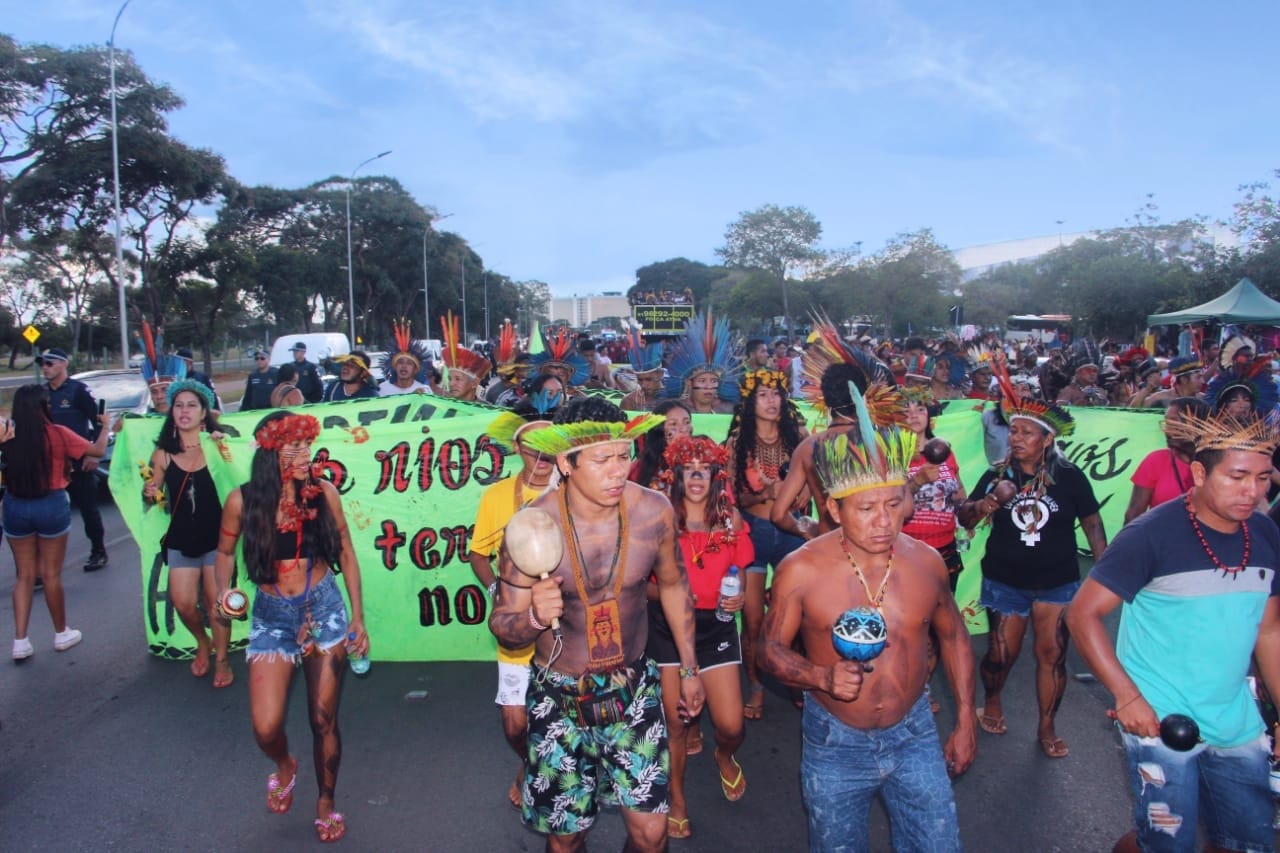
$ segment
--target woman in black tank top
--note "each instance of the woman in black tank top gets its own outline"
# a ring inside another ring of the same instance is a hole
[[[187,379],[171,383],[165,392],[169,407],[151,459],[151,476],[144,489],[144,500],[163,504],[171,519],[163,542],[168,564],[168,595],[181,621],[197,641],[191,673],[198,678],[208,674],[212,657],[215,665],[214,688],[229,687],[234,678],[228,657],[230,627],[226,621],[211,617],[212,641],[205,627],[205,619],[198,606],[198,598],[203,591],[205,613],[215,614],[217,588],[214,564],[222,508],[201,442],[202,432],[218,430],[211,391],[201,383]]]
[[[319,436],[320,424],[313,416],[279,411],[267,416],[258,425],[250,480],[228,495],[221,520],[216,567],[221,597],[226,595],[235,562],[237,544],[243,535],[244,573],[257,586],[246,657],[249,669],[249,702],[256,742],[275,767],[267,782],[267,806],[273,814],[290,810],[298,769],[284,730],[287,695],[295,669],[301,668],[305,679],[319,791],[314,826],[321,841],[336,841],[346,833],[345,820],[335,807],[336,776],[341,756],[341,740],[337,724],[340,693],[348,654],[368,656],[369,642],[364,628],[360,573],[337,490],[313,470],[311,444]],[[349,614],[334,576],[340,568],[350,606]]]

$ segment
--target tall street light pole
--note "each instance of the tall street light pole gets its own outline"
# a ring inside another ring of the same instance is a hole
[[[129,353],[125,281],[123,271],[122,214],[120,187],[118,133],[114,50],[114,37],[119,20],[131,0],[125,0],[114,19],[109,42],[110,96],[112,137],[115,247],[122,367],[128,369]]]
[[[351,215],[351,190],[355,175],[362,167],[391,153],[389,149],[359,163],[352,171],[348,183],[346,193],[346,227],[347,249],[347,266],[349,290],[349,301],[348,305],[349,321],[349,340],[352,347],[356,346],[354,299],[354,288],[352,258]]]
[[[429,216],[423,239],[423,258],[424,298],[424,316],[423,339],[430,339],[430,325],[431,321],[429,305],[428,278],[428,240],[432,223],[446,219],[454,215],[450,213],[442,216],[434,217]]]
[[[485,337],[486,341],[491,340],[490,330],[491,331],[489,315],[489,306],[487,282],[487,271],[482,272],[484,288],[484,304],[485,326]]]

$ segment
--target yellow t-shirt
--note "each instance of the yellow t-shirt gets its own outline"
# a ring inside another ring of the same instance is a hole
[[[519,479],[517,475],[504,479],[486,488],[480,499],[470,548],[472,552],[494,558],[499,552],[505,527],[518,508],[516,502]],[[498,662],[526,665],[533,659],[534,644],[518,649],[508,649],[498,643]],[[534,500],[547,490],[539,490],[520,484],[519,500],[522,506]]]

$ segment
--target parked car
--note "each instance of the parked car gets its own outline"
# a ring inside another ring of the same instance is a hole
[[[147,413],[150,405],[150,395],[148,387],[140,371],[115,369],[89,371],[75,374],[71,377],[84,383],[96,400],[106,400],[106,411],[113,416],[128,413],[141,415]],[[106,453],[101,459],[97,469],[100,485],[105,486],[109,473],[115,438],[114,434],[110,439]]]

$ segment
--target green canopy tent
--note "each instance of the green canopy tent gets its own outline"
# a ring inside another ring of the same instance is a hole
[[[1248,278],[1242,278],[1237,284],[1224,294],[1206,303],[1179,311],[1147,316],[1148,326],[1175,325],[1212,320],[1228,323],[1266,325],[1280,325],[1280,303],[1263,294]]]

